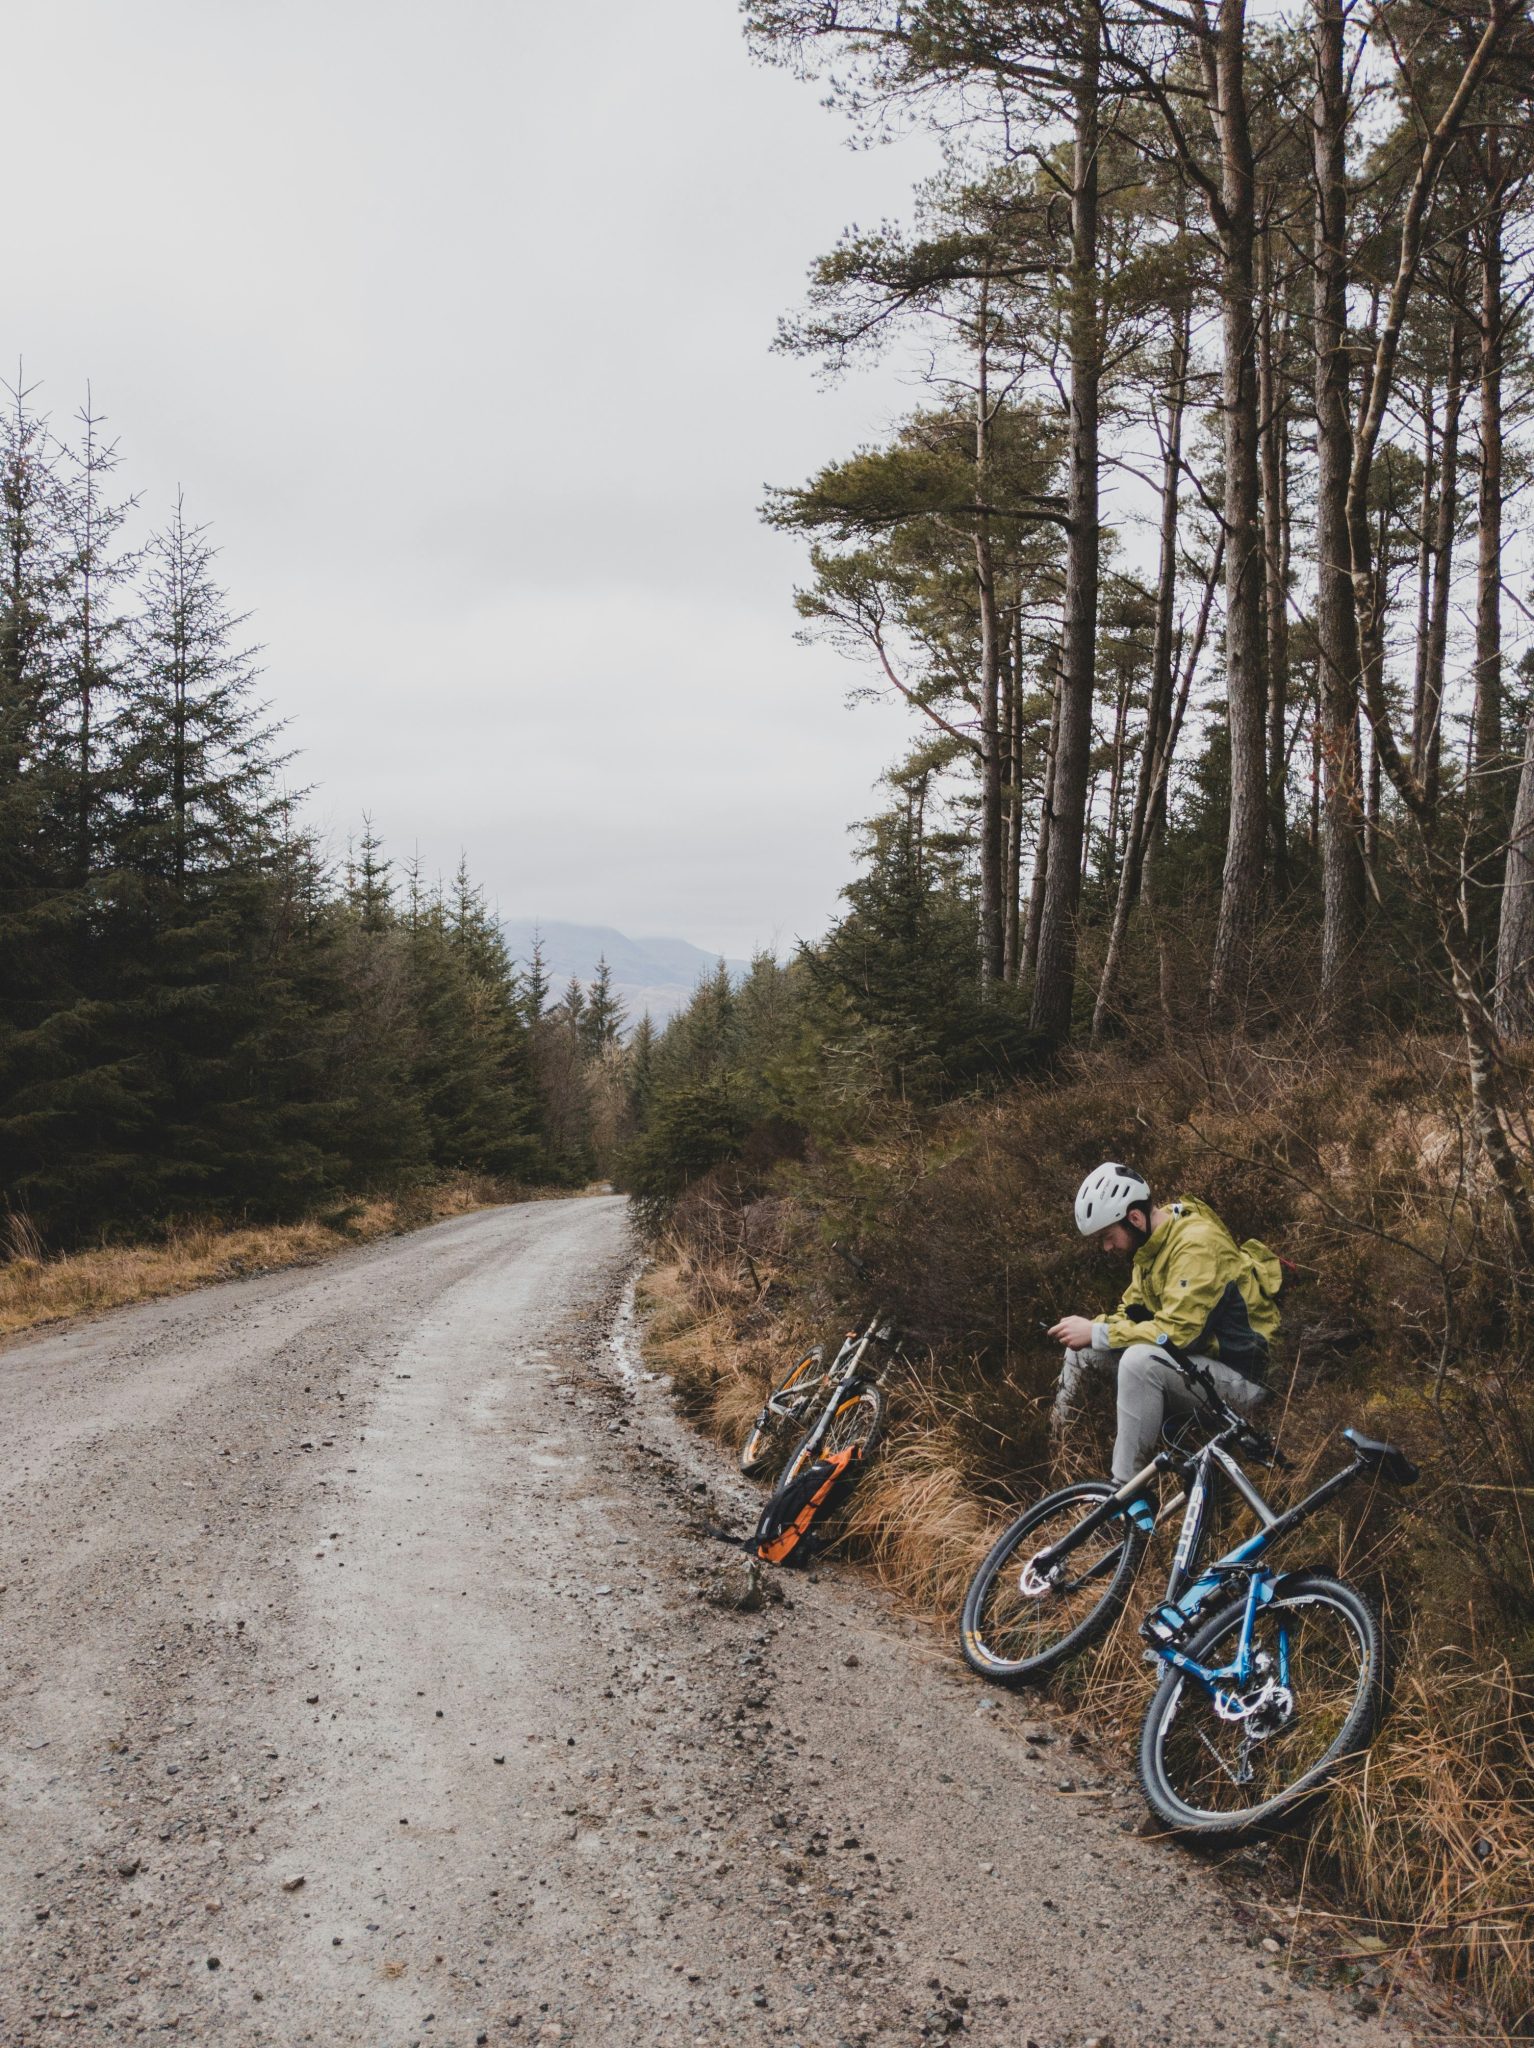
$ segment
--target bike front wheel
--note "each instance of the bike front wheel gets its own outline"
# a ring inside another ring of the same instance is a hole
[[[1042,1591],[1025,1585],[1024,1572],[1032,1557],[1061,1540],[1117,1489],[1107,1482],[1082,1482],[1049,1495],[1013,1523],[999,1538],[976,1572],[966,1596],[961,1626],[961,1646],[965,1659],[979,1675],[1000,1683],[1017,1684],[1039,1681],[1104,1634],[1125,1601],[1147,1539],[1123,1516],[1112,1517],[1067,1558]]]
[[[1180,1834],[1233,1839],[1291,1815],[1321,1790],[1346,1759],[1365,1749],[1379,1721],[1382,1651],[1378,1619],[1371,1604],[1350,1586],[1321,1574],[1304,1574],[1288,1579],[1254,1617],[1249,1676],[1241,1687],[1231,1676],[1217,1695],[1194,1674],[1168,1667],[1148,1710],[1140,1742],[1139,1771],[1146,1798],[1158,1819]],[[1224,1606],[1183,1645],[1184,1654],[1216,1672],[1237,1662],[1247,1608],[1245,1595]]]
[[[817,1347],[799,1359],[773,1391],[769,1401],[760,1412],[741,1449],[739,1461],[741,1471],[748,1476],[756,1475],[772,1463],[790,1429],[801,1419],[802,1409],[822,1374],[824,1353]],[[794,1411],[788,1418],[780,1415],[771,1404],[786,1398]]]
[[[871,1456],[883,1433],[886,1409],[885,1396],[878,1386],[866,1385],[856,1391],[848,1391],[838,1402],[823,1436],[815,1443],[816,1429],[811,1429],[798,1443],[785,1466],[778,1485],[785,1487],[816,1459],[850,1447],[857,1447],[864,1462]]]

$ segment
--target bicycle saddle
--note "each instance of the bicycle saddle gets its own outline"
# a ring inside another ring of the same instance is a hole
[[[1401,1450],[1385,1442],[1369,1439],[1351,1428],[1345,1428],[1341,1433],[1350,1443],[1358,1457],[1367,1464],[1374,1466],[1386,1478],[1397,1485],[1412,1485],[1419,1477],[1418,1469]]]

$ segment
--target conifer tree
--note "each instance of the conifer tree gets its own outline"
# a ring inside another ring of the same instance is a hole
[[[589,1055],[598,1055],[618,1042],[625,1016],[623,1000],[613,991],[611,968],[604,955],[599,957],[595,976],[585,993],[584,1007],[579,1019],[580,1042]]]
[[[548,1008],[549,984],[541,935],[535,927],[532,945],[526,971],[522,978],[522,994],[524,1013],[530,1026],[536,1026]]]

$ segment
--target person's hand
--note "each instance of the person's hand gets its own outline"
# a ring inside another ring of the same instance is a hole
[[[1060,1343],[1069,1349],[1078,1351],[1091,1348],[1093,1340],[1093,1326],[1090,1319],[1080,1315],[1066,1315],[1046,1332],[1051,1339]]]

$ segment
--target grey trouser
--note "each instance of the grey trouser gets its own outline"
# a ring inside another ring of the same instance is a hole
[[[1168,1357],[1151,1344],[1133,1344],[1120,1352],[1093,1348],[1066,1352],[1054,1408],[1056,1419],[1068,1419],[1090,1382],[1116,1379],[1117,1433],[1112,1462],[1113,1478],[1122,1483],[1144,1467],[1154,1453],[1165,1416],[1186,1417],[1205,1412],[1203,1400]],[[1223,1397],[1240,1413],[1250,1413],[1266,1395],[1263,1388],[1218,1360],[1201,1357],[1198,1362],[1207,1368]]]

